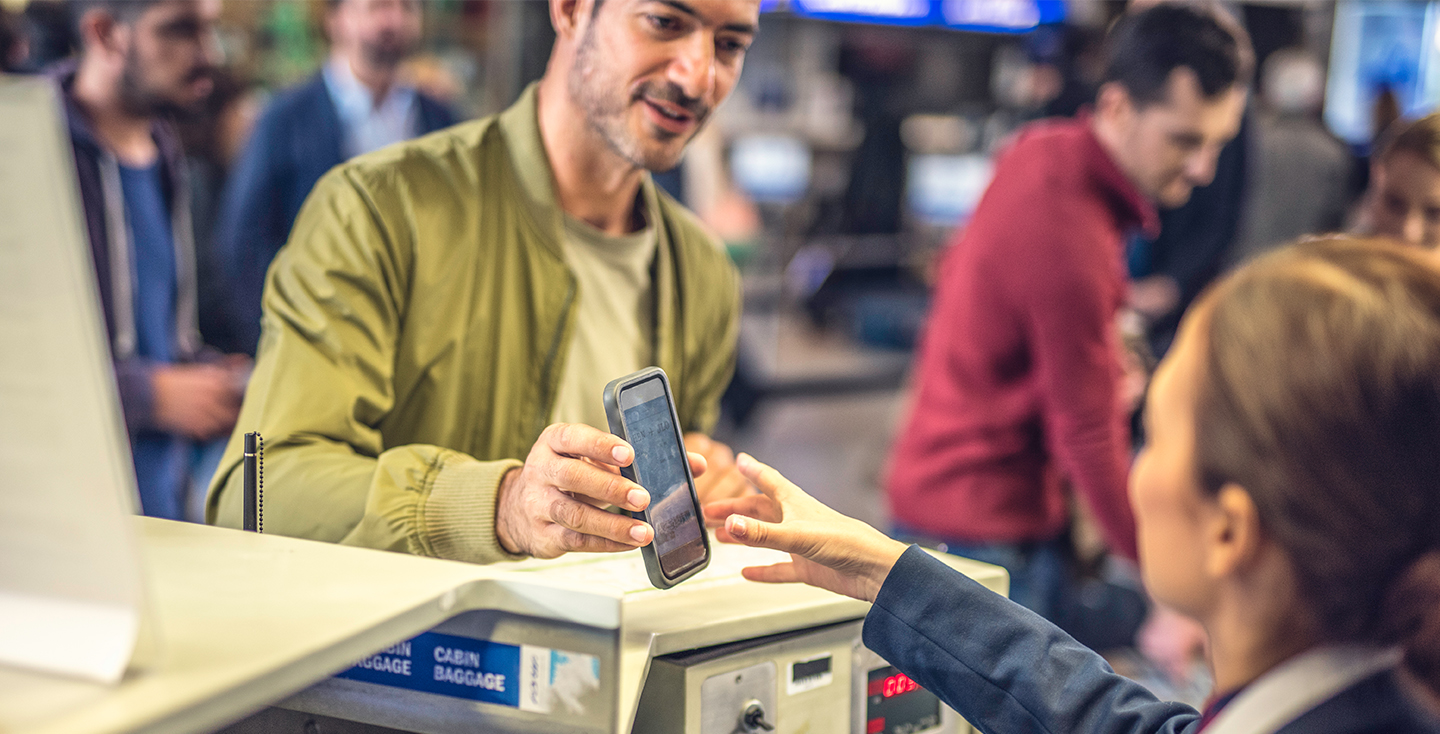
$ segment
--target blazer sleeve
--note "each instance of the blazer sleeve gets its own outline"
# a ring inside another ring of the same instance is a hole
[[[238,528],[241,518],[241,449],[243,432],[259,430],[265,438],[264,530],[278,534],[479,563],[513,559],[500,545],[493,526],[497,489],[505,472],[522,464],[515,460],[481,461],[454,449],[422,444],[386,446],[379,426],[395,404],[393,372],[401,324],[408,301],[412,253],[406,225],[385,218],[365,185],[343,166],[322,178],[299,215],[292,244],[281,252],[267,278],[261,348],[236,427],[211,486],[206,522]]]
[[[996,734],[1012,732],[1087,732],[1095,734],[1192,733],[1198,729],[1199,713],[1184,704],[1158,701],[1146,688],[1113,672],[1103,659],[1044,619],[957,572],[913,545],[891,571],[863,625],[864,644],[943,700],[979,730]]]

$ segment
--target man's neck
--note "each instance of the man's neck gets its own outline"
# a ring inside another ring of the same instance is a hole
[[[334,63],[340,64],[352,74],[357,81],[372,94],[372,107],[378,108],[395,84],[398,76],[398,69],[393,67],[388,68],[378,67],[368,64],[358,52],[337,53],[334,58]]]
[[[611,235],[626,234],[645,225],[637,213],[637,197],[644,171],[615,153],[585,121],[584,114],[571,103],[564,78],[548,74],[539,84],[538,119],[542,142],[554,175],[557,202],[564,212]]]
[[[94,63],[82,59],[72,89],[72,95],[89,122],[92,130],[102,146],[114,155],[123,165],[139,168],[148,167],[158,159],[159,150],[152,134],[153,119],[148,116],[136,115],[125,109],[118,94],[119,81]]]
[[[1139,191],[1145,192],[1140,182],[1127,166],[1126,157],[1124,153],[1124,142],[1117,131],[1103,121],[1098,114],[1092,114],[1089,119],[1089,127],[1101,147],[1130,183]],[[1146,191],[1143,195],[1149,200],[1153,202],[1155,197]]]

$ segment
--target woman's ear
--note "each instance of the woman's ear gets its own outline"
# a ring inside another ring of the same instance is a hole
[[[1260,555],[1263,538],[1258,508],[1249,492],[1237,484],[1227,483],[1219,491],[1210,507],[1204,536],[1206,572],[1214,579],[1230,577],[1254,563]]]

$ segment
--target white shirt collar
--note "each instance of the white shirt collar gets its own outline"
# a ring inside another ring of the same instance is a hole
[[[396,81],[377,105],[372,91],[358,80],[348,62],[340,58],[332,58],[325,66],[322,72],[325,83],[335,105],[344,131],[347,157],[367,152],[410,137],[415,133],[415,104],[416,92],[412,86]]]
[[[1278,730],[1335,695],[1371,676],[1398,665],[1404,655],[1399,649],[1356,645],[1332,645],[1315,648],[1294,657],[1268,672],[1244,689],[1216,718],[1204,734],[1267,734]]]

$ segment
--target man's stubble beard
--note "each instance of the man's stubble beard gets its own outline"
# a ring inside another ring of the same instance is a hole
[[[634,166],[652,171],[667,171],[678,165],[685,148],[685,144],[673,155],[647,155],[641,142],[633,137],[626,128],[626,113],[630,105],[637,101],[637,95],[623,94],[618,101],[607,96],[605,91],[622,86],[602,71],[595,58],[597,48],[593,22],[587,29],[577,49],[575,61],[568,78],[568,91],[573,101],[581,108],[587,127],[597,135],[611,151]],[[690,139],[697,133],[708,117],[708,110],[691,110],[698,120]],[[673,91],[660,97],[667,98],[675,96]],[[637,93],[645,92],[643,86]]]
[[[404,60],[410,56],[414,49],[415,44],[402,42],[383,37],[370,41],[360,41],[360,51],[371,66],[393,72],[397,69]]]
[[[127,113],[139,117],[176,116],[194,112],[203,105],[204,97],[189,105],[182,104],[148,87],[144,81],[140,63],[133,48],[127,56],[124,68],[119,83],[118,96],[120,104]]]

